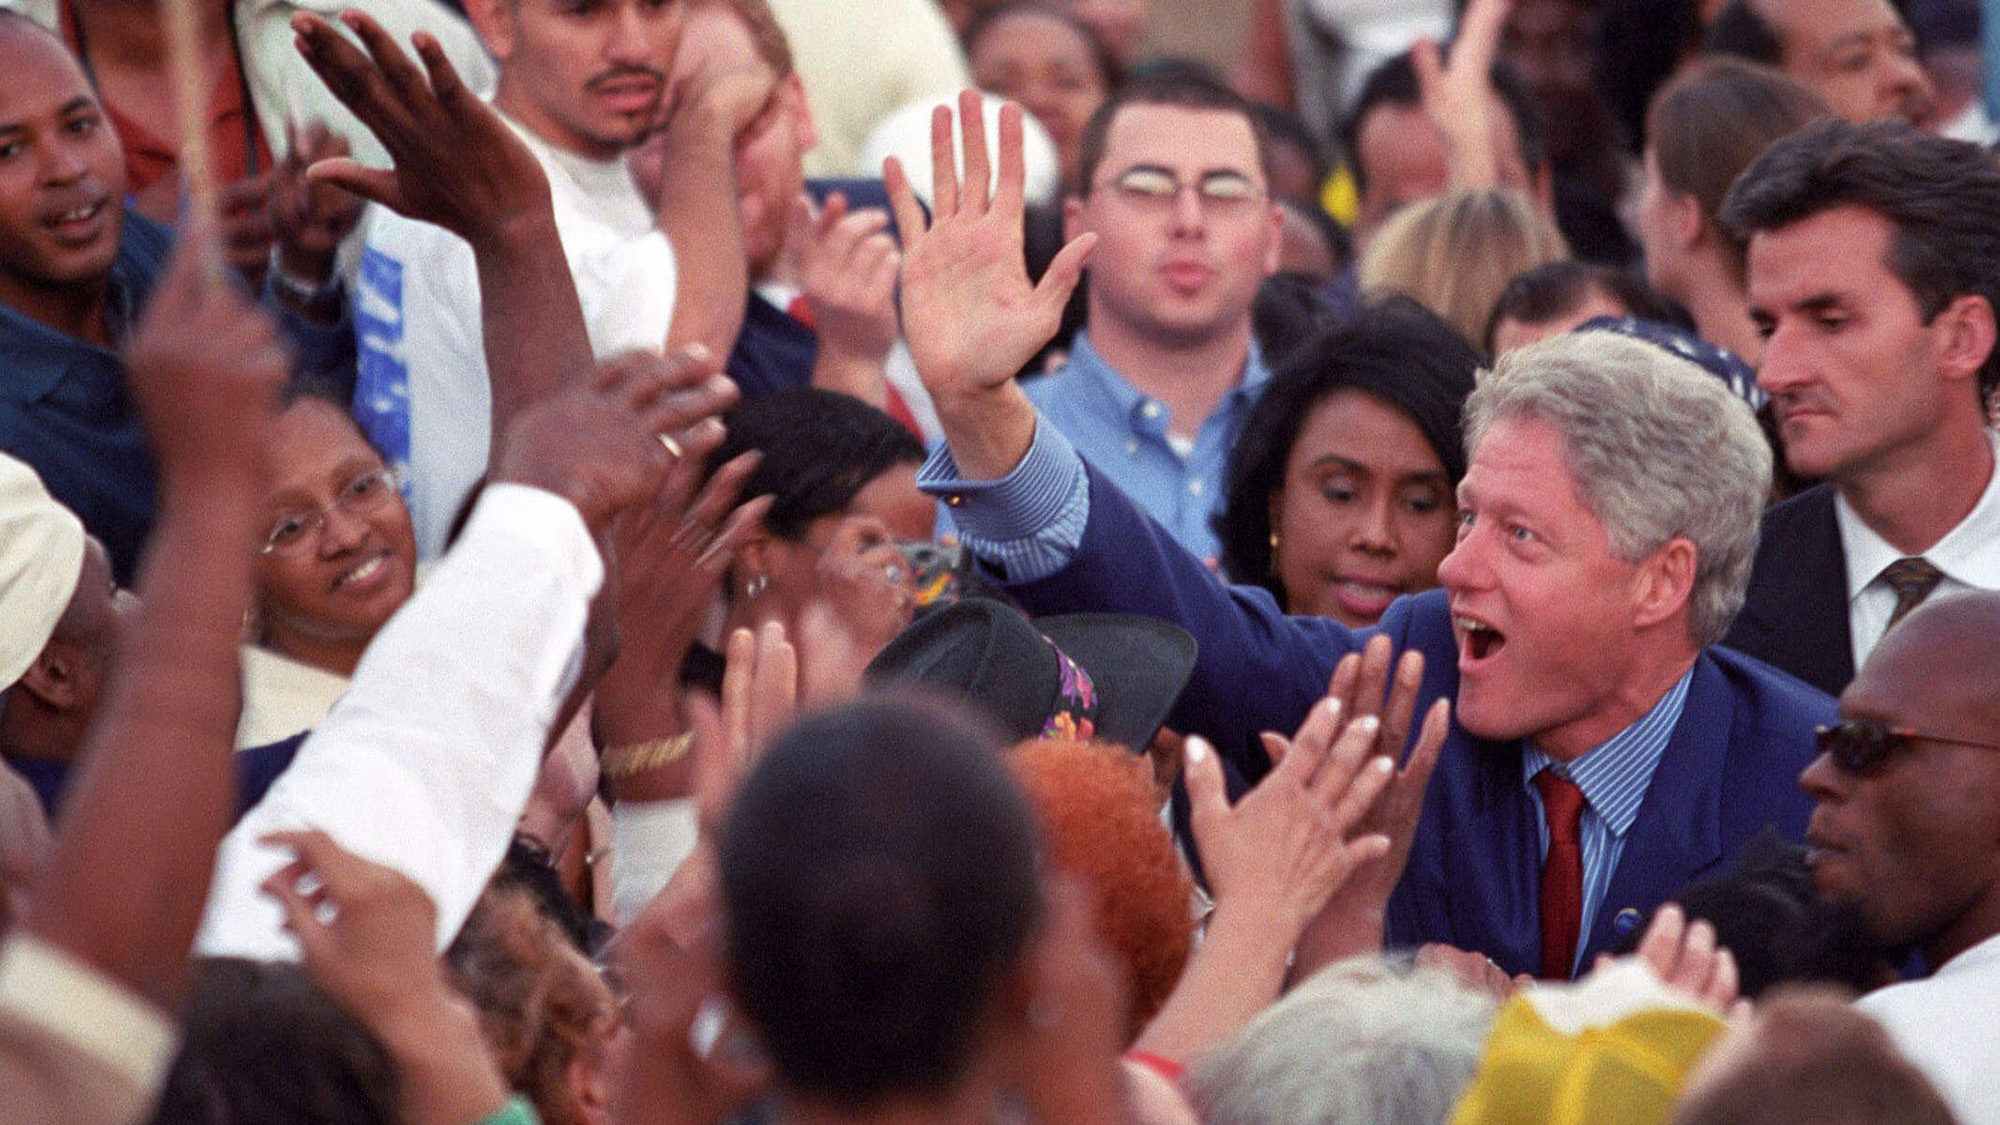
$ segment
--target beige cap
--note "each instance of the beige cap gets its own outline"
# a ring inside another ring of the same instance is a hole
[[[0,453],[0,689],[16,683],[42,651],[76,591],[87,539],[79,518],[51,497],[33,468],[17,459]]]

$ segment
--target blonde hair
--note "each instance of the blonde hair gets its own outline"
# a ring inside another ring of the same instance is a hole
[[[1409,205],[1396,213],[1370,242],[1358,265],[1358,281],[1371,298],[1400,292],[1441,316],[1477,347],[1493,309],[1509,281],[1526,270],[1571,256],[1560,231],[1525,196],[1513,191],[1460,190]]]

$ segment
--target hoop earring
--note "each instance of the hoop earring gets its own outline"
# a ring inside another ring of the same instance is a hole
[[[765,593],[769,586],[769,577],[765,574],[759,573],[747,580],[744,587],[745,597],[753,600]]]

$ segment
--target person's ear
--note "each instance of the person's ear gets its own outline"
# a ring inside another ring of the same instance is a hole
[[[1947,380],[1975,379],[1992,354],[2000,337],[1996,335],[1995,308],[1985,296],[1966,294],[1952,300],[1931,322],[1938,340],[1938,367]]]
[[[1089,229],[1085,222],[1084,213],[1085,200],[1082,196],[1066,195],[1063,202],[1064,231],[1063,238],[1065,243],[1070,242]]]
[[[787,97],[791,99],[797,116],[798,128],[798,151],[802,155],[813,150],[819,142],[816,124],[800,78],[795,71],[783,79]]]
[[[15,685],[30,694],[49,710],[61,712],[73,709],[78,701],[78,683],[83,671],[84,652],[73,642],[59,638],[51,638]]]
[[[1663,189],[1670,229],[1676,245],[1683,250],[1690,249],[1699,243],[1705,235],[1708,226],[1700,203],[1694,195],[1676,192],[1670,189]]]
[[[1263,268],[1264,277],[1269,277],[1278,273],[1281,264],[1284,223],[1283,211],[1281,205],[1273,203],[1268,206],[1268,239]]]
[[[775,564],[773,536],[760,525],[748,532],[735,549],[731,571],[732,597],[755,597],[768,587],[772,568]]]
[[[1635,628],[1647,628],[1670,619],[1679,613],[1690,599],[1697,569],[1698,553],[1693,541],[1683,537],[1676,537],[1641,561],[1634,576],[1632,593]]]
[[[612,1118],[610,1085],[604,1059],[579,1056],[572,1058],[566,1069],[565,1079],[578,1113],[578,1120],[587,1125],[610,1125]]]
[[[464,7],[466,17],[489,53],[497,60],[504,61],[510,58],[516,47],[517,26],[514,5],[521,0],[466,0]]]

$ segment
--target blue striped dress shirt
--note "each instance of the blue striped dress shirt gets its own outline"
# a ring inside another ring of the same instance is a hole
[[[1560,764],[1529,742],[1522,746],[1522,784],[1535,808],[1542,855],[1546,857],[1551,841],[1542,799],[1532,779],[1545,768],[1552,767],[1578,785],[1585,798],[1580,827],[1583,872],[1582,893],[1582,930],[1571,972],[1579,971],[1582,954],[1624,847],[1626,836],[1635,820],[1660,759],[1682,714],[1692,675],[1692,667],[1642,718],[1572,762]]]

